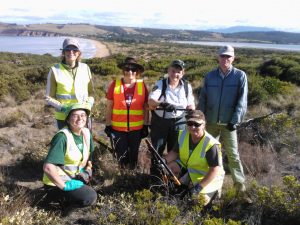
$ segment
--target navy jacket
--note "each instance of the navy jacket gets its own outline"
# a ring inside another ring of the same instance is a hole
[[[204,84],[199,96],[199,103],[198,108],[205,114],[207,123],[215,123],[226,124],[230,122],[236,124],[242,122],[244,116],[247,110],[247,102],[248,86],[247,77],[244,71],[234,68],[233,66],[231,72],[223,79],[219,72],[219,68],[214,69],[205,76],[204,80]]]

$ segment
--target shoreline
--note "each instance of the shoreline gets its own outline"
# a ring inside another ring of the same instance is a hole
[[[90,39],[95,46],[96,48],[96,53],[94,54],[92,58],[96,58],[96,57],[100,58],[104,58],[105,57],[110,56],[110,51],[105,44],[102,43],[102,42]]]

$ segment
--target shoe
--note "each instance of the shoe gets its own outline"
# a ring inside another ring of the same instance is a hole
[[[244,183],[235,183],[234,185],[237,192],[237,193],[241,193],[246,192],[246,185],[245,187]]]
[[[246,191],[246,188],[244,184],[242,183],[235,183],[235,185],[234,185],[236,190],[237,196],[240,200],[248,204],[252,204],[253,202]]]

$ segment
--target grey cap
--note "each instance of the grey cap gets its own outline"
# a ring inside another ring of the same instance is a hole
[[[63,43],[62,51],[63,50],[67,48],[65,47],[72,45],[78,48],[78,50],[80,50],[79,43],[77,40],[78,39],[72,38],[66,38]]]
[[[177,59],[177,60],[172,61],[170,65],[170,67],[179,67],[183,70],[185,67],[185,63],[181,60]]]
[[[221,55],[225,55],[232,56],[233,58],[234,54],[234,48],[230,45],[225,45],[227,46],[223,46],[219,49],[218,53],[219,57]]]

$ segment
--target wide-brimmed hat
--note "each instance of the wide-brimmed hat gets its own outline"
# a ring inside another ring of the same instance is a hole
[[[199,124],[205,123],[205,117],[204,113],[200,110],[192,110],[188,111],[185,117],[188,123],[188,121],[190,121],[195,122]]]
[[[70,105],[65,112],[66,118],[67,119],[72,111],[75,110],[81,109],[85,111],[89,117],[91,109],[91,108],[90,104],[86,103],[76,103],[71,105]]]
[[[60,50],[65,50],[68,46],[72,45],[74,46],[79,50],[80,50],[80,46],[78,40],[74,38],[66,38],[63,43],[62,49]]]
[[[227,46],[223,46],[219,49],[218,54],[219,56],[224,55],[232,56],[233,58],[234,54],[234,48],[230,45],[225,45]]]
[[[137,62],[135,58],[131,57],[127,57],[122,63],[118,64],[118,68],[122,69],[123,70],[126,65],[132,65],[138,68],[138,69],[141,73],[144,72],[144,67]]]
[[[185,67],[185,63],[181,60],[177,59],[175,60],[173,60],[169,66],[172,67],[180,67],[182,71]]]

